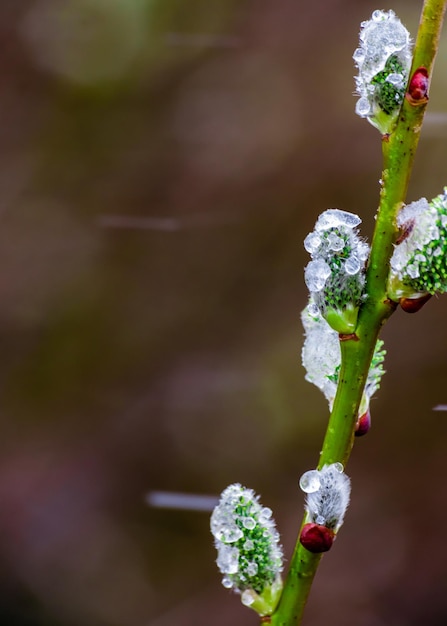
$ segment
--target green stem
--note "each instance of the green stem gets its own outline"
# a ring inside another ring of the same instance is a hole
[[[397,233],[396,216],[405,200],[427,101],[415,103],[405,98],[395,130],[390,136],[383,138],[383,161],[382,186],[366,281],[366,300],[359,313],[358,324],[355,337],[341,342],[342,361],[337,392],[323,444],[318,467],[340,461],[345,467],[350,456],[354,438],[354,430],[363,391],[380,328],[396,308],[387,296],[387,283],[389,263]],[[314,577],[322,556],[312,554],[301,545],[298,538],[279,605],[270,622],[275,626],[299,626]],[[431,77],[447,0],[425,0],[417,37],[410,76],[420,67],[424,67]],[[305,514],[302,525],[308,521]]]

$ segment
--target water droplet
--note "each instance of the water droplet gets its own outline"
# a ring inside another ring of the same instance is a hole
[[[419,268],[417,264],[415,263],[411,263],[413,264],[408,265],[406,269],[407,274],[411,277],[409,278],[415,279],[419,277]]]
[[[227,574],[233,574],[237,573],[239,564],[239,552],[238,548],[224,545],[219,548],[218,556],[216,562],[219,569],[222,573]]]
[[[316,523],[319,525],[324,525],[326,520],[325,519],[323,516],[319,515],[318,515],[315,520],[315,524]]]
[[[358,64],[361,64],[363,61],[365,57],[365,53],[363,49],[359,47],[354,52],[353,57],[354,61]]]
[[[349,275],[354,275],[358,273],[360,269],[361,265],[359,259],[355,256],[350,256],[346,261],[344,265],[345,272]]]
[[[271,509],[268,507],[263,507],[260,513],[261,516],[266,519],[270,519],[271,518],[273,513]]]
[[[301,490],[305,493],[313,493],[319,490],[320,486],[321,486],[319,474],[318,470],[309,470],[302,475],[300,479],[299,483]]]
[[[318,306],[314,303],[312,302],[308,305],[307,309],[308,313],[311,317],[315,317],[319,318],[320,314]]]
[[[305,269],[305,280],[307,287],[311,293],[320,291],[324,286],[328,277],[330,276],[331,272],[329,265],[324,260],[319,258],[310,262]]]
[[[304,246],[306,251],[310,254],[312,254],[318,251],[318,249],[322,242],[321,238],[316,232],[312,232],[307,235],[304,241]]]
[[[433,255],[435,256],[439,256],[443,255],[443,251],[441,247],[438,247],[434,250]]]
[[[433,224],[429,230],[429,237],[432,241],[436,240],[440,238],[439,230],[437,226]]]
[[[327,238],[328,246],[329,246],[329,250],[336,252],[343,250],[345,243],[344,239],[336,234],[335,232],[330,232]]]
[[[252,577],[256,575],[258,571],[258,566],[256,562],[252,561],[253,562],[249,562],[247,568],[246,567],[246,572],[248,576]]]
[[[256,523],[255,519],[251,517],[248,517],[243,519],[243,525],[247,530],[251,530],[255,528],[256,524]]]
[[[374,10],[372,14],[372,20],[376,22],[379,22],[388,19],[388,14],[387,14],[380,10]]]
[[[222,584],[225,588],[229,589],[232,588],[233,584],[230,578],[226,576],[224,576],[222,580]]]
[[[405,265],[407,260],[405,252],[401,247],[397,246],[394,251],[393,255],[390,262],[391,268],[396,272],[400,272]]]
[[[352,213],[338,209],[328,209],[321,214],[316,222],[315,229],[321,232],[332,228],[343,227],[352,229],[359,225],[361,221],[360,217]]]
[[[251,540],[246,540],[243,546],[243,549],[246,551],[250,551],[254,549],[254,542]]]
[[[239,540],[243,535],[242,531],[234,522],[234,521],[230,515],[223,515],[218,507],[213,513],[211,520],[211,532],[216,539],[225,543],[233,543]]]
[[[249,607],[253,604],[256,598],[255,592],[249,589],[244,590],[244,591],[241,596],[241,600],[242,604]]]
[[[402,88],[404,85],[404,78],[401,74],[395,73],[392,73],[384,80],[397,88]]]
[[[361,117],[366,117],[372,114],[371,106],[369,100],[365,97],[361,97],[357,102],[355,108],[355,113]]]

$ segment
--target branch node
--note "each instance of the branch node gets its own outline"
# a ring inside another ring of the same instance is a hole
[[[355,341],[359,341],[359,337],[355,334],[357,333],[344,334],[340,333],[339,336],[339,340],[342,341],[348,341],[350,340]]]

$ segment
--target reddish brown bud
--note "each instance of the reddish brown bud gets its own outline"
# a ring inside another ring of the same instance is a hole
[[[415,223],[415,219],[410,220],[404,224],[396,241],[396,245],[398,245],[404,241],[410,235],[414,228]]]
[[[409,102],[414,105],[423,104],[428,101],[428,93],[429,79],[427,70],[423,67],[419,67],[413,74],[410,80],[406,97]]]
[[[431,297],[431,294],[427,294],[423,296],[418,298],[401,298],[399,303],[401,307],[405,312],[409,313],[413,313],[418,312]]]
[[[359,417],[356,423],[355,430],[355,436],[357,437],[365,435],[370,429],[371,425],[371,415],[369,409],[363,414]]]
[[[319,553],[328,551],[331,547],[335,538],[335,533],[325,526],[314,523],[307,523],[302,528],[300,536],[300,542],[307,550],[313,553]]]
[[[339,340],[342,341],[351,341],[349,340],[355,341],[359,341],[359,337],[355,334],[357,333],[343,334],[345,333],[339,333]]]

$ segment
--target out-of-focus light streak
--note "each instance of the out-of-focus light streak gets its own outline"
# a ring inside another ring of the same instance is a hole
[[[101,228],[119,229],[128,230],[146,230],[164,232],[174,232],[200,228],[208,228],[219,227],[223,225],[236,223],[240,221],[240,217],[227,213],[217,214],[215,213],[210,215],[192,215],[184,218],[123,216],[117,215],[103,215],[98,218],[98,223]]]
[[[184,493],[177,492],[155,491],[149,491],[145,498],[146,503],[153,508],[158,508],[184,510],[205,511],[212,511],[220,499],[216,496]]]

